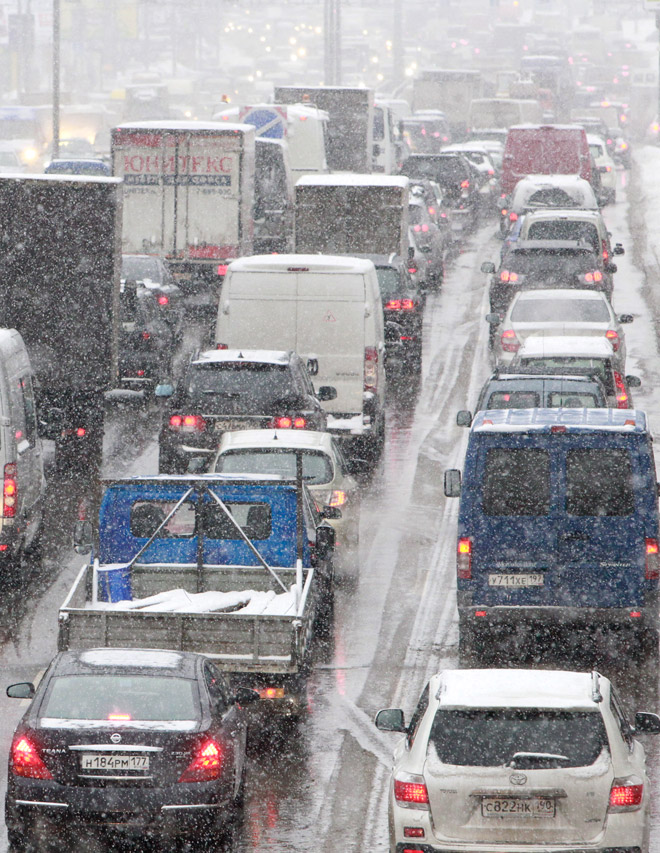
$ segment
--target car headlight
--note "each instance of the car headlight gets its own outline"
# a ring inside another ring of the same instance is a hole
[[[21,157],[26,163],[30,163],[35,161],[38,156],[38,152],[35,148],[31,147],[27,147],[21,151]]]

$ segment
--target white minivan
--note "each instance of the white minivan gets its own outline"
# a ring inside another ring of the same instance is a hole
[[[384,360],[384,324],[378,281],[374,265],[370,260],[328,255],[265,255],[238,259],[230,264],[223,286],[216,329],[217,348],[293,349],[306,360],[317,385],[331,385],[337,389],[337,398],[324,404],[328,412],[328,430],[343,440],[345,450],[353,459],[371,462],[379,456],[384,440],[384,405],[385,383]]]
[[[37,413],[33,385],[33,372],[24,342],[19,332],[13,329],[0,329],[0,475],[3,483],[0,513],[0,568],[18,564],[23,553],[37,550],[41,536],[43,506],[46,486],[43,468],[42,446],[37,427]]]

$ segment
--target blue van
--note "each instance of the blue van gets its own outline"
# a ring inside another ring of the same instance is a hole
[[[658,492],[651,437],[644,412],[634,409],[496,409],[477,412],[470,433],[462,481],[459,470],[445,471],[445,495],[460,498],[457,552],[457,573],[460,652],[468,653],[475,640],[499,626],[631,626],[647,648],[657,647],[660,564],[658,537]]]

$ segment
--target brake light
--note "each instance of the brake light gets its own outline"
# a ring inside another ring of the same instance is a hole
[[[504,352],[517,352],[520,346],[520,344],[516,337],[514,330],[508,329],[503,331],[501,337],[501,346]]]
[[[621,375],[618,371],[613,371],[616,390],[616,394],[617,408],[622,409],[627,409],[629,400],[624,381]]]
[[[618,334],[615,330],[607,330],[605,335],[607,339],[611,342],[613,349],[616,352],[619,348],[620,343],[620,339]]]
[[[519,277],[517,273],[506,270],[501,270],[500,277],[501,281],[506,282],[514,282],[514,283],[518,281]]]
[[[81,438],[85,436],[86,434],[86,429],[83,427],[78,427],[75,431],[76,436]]]
[[[177,429],[182,426],[183,418],[179,415],[172,415],[169,420],[169,424],[171,428]]]
[[[502,216],[506,216],[508,212],[509,211],[505,208],[501,210],[501,212]]]
[[[472,544],[471,539],[467,537],[463,537],[458,539],[457,552],[457,578],[467,580],[471,579],[471,560]]]
[[[293,420],[293,429],[306,429],[307,422],[305,418],[301,416],[296,416]]]
[[[17,485],[16,477],[17,473],[17,468],[16,463],[7,463],[4,467],[3,500],[3,518],[11,518],[15,517],[16,511]]]
[[[172,415],[169,420],[169,425],[171,429],[184,431],[187,432],[203,432],[206,428],[206,422],[200,415]]]
[[[257,688],[256,692],[258,693],[261,699],[281,699],[285,697],[285,689],[282,687],[264,687],[262,688]]]
[[[404,829],[404,838],[425,838],[425,831],[423,827],[413,827],[406,826]]]
[[[225,276],[227,272],[228,268],[228,264],[219,264],[217,268],[217,275],[220,276]]]
[[[585,273],[584,279],[587,283],[600,282],[603,276],[601,272],[597,270]]]
[[[110,721],[131,721],[131,715],[126,713],[109,713],[107,719]]]
[[[436,215],[436,211],[434,207],[428,207],[428,211],[431,216],[435,216]]]
[[[394,300],[390,300],[386,303],[385,308],[387,310],[401,310],[402,305],[401,304],[401,300],[395,299]]]
[[[365,347],[364,354],[364,391],[376,392],[378,387],[378,352],[376,347]]]
[[[397,803],[406,807],[419,807],[428,809],[429,800],[427,788],[423,776],[412,774],[406,774],[403,779],[395,777],[394,782],[394,795]]]
[[[412,266],[408,268],[408,272],[412,274],[415,274],[418,270],[418,268],[414,266]]]
[[[612,812],[629,811],[633,811],[637,810],[641,807],[643,796],[643,785],[637,777],[629,777],[631,778],[614,779],[611,786],[608,811]]]
[[[188,767],[180,777],[179,782],[204,782],[216,780],[220,777],[222,769],[222,751],[220,745],[212,740],[207,740],[200,748]]]
[[[52,779],[52,775],[41,758],[36,748],[26,736],[15,736],[11,750],[11,770],[15,775],[28,778],[47,780]]]
[[[169,297],[165,295],[160,295],[157,299],[157,301],[159,305],[164,306],[169,304]]]
[[[509,219],[512,223],[513,222],[517,221],[518,217],[518,215],[516,212],[512,211],[509,215]]]
[[[602,256],[604,261],[607,261],[609,257],[609,254],[606,240],[603,239],[601,242],[602,248]]]
[[[346,495],[345,491],[341,490],[333,490],[328,505],[332,507],[340,507],[344,505],[346,501]]]
[[[466,189],[469,188],[470,184],[469,180],[465,179],[467,180],[463,180],[460,185],[462,189]]]
[[[420,231],[425,233],[429,231],[429,227],[426,223],[421,225],[417,224],[415,225],[414,226],[414,231],[418,233],[420,232]]]
[[[657,539],[653,538],[646,538],[645,542],[646,552],[645,577],[648,580],[660,580],[660,563],[659,544]]]

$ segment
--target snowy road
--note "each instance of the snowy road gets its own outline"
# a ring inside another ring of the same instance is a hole
[[[309,716],[295,730],[254,748],[249,767],[245,825],[233,848],[237,853],[387,850],[386,798],[389,761],[395,737],[378,732],[371,722],[378,707],[402,706],[409,715],[429,675],[440,668],[457,666],[457,627],[454,572],[455,527],[458,504],[442,498],[442,477],[445,467],[461,467],[467,432],[454,426],[456,410],[473,407],[481,384],[488,374],[486,277],[478,271],[482,260],[496,260],[500,247],[493,220],[476,232],[453,264],[442,292],[429,298],[425,322],[424,373],[419,389],[404,381],[391,388],[388,404],[388,439],[383,461],[365,493],[361,526],[361,564],[358,584],[338,590],[334,638],[320,656],[309,684]],[[614,298],[615,309],[635,314],[635,323],[627,329],[629,372],[640,375],[644,385],[635,395],[636,404],[649,412],[652,426],[660,433],[660,363],[655,328],[660,320],[660,234],[648,236],[645,225],[660,213],[660,183],[651,176],[660,169],[660,150],[643,149],[643,170],[623,174],[618,203],[604,212],[614,240],[624,244],[628,253],[619,259]],[[9,588],[0,661],[6,682],[34,679],[55,652],[57,609],[81,562],[70,547],[70,530],[85,492],[84,485],[51,476],[49,502],[59,524],[49,531],[49,546],[43,569],[31,577],[27,594],[12,596]],[[501,650],[503,662],[586,669],[594,663],[619,686],[631,710],[657,710],[658,672],[629,659],[620,644],[596,658],[594,649],[558,652],[517,647],[514,641]],[[129,409],[112,412],[106,443],[105,474],[152,473],[156,471],[158,414]],[[7,755],[13,727],[22,712],[21,704],[4,698],[0,697],[0,755]],[[651,850],[660,853],[660,808],[656,805]],[[656,780],[656,803],[660,800],[660,757],[654,751],[651,764]]]

